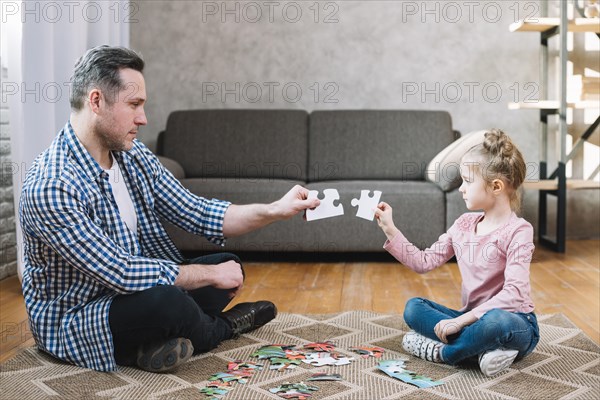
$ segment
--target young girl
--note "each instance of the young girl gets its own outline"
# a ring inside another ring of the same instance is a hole
[[[446,263],[452,256],[456,256],[462,279],[462,309],[454,310],[423,298],[411,298],[405,306],[404,319],[413,330],[403,337],[403,348],[408,352],[425,360],[453,365],[478,357],[480,369],[488,377],[507,369],[516,358],[521,358],[533,351],[539,339],[539,331],[530,292],[529,270],[533,249],[533,228],[529,223],[515,214],[520,204],[519,188],[525,177],[526,165],[520,152],[504,132],[494,129],[486,133],[483,143],[468,150],[461,160],[460,171],[463,181],[459,189],[469,210],[484,210],[477,213],[467,213],[458,218],[449,230],[430,248],[421,251],[411,244],[395,226],[392,219],[392,208],[382,201],[376,209],[376,218],[387,238],[384,248],[399,261],[418,273],[426,273]]]

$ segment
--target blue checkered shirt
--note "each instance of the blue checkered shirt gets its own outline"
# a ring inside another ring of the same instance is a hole
[[[27,174],[20,199],[20,218],[24,241],[23,290],[32,333],[40,349],[70,363],[101,371],[116,371],[112,336],[109,325],[109,309],[114,296],[143,290],[159,285],[172,285],[176,279],[182,257],[161,224],[159,216],[189,232],[204,236],[216,244],[224,244],[222,228],[224,215],[230,203],[198,197],[187,191],[141,142],[135,141],[132,150],[112,153],[119,164],[134,205],[138,221],[137,235],[130,231],[120,216],[107,174],[81,144],[68,122],[47,150],[36,159]]]

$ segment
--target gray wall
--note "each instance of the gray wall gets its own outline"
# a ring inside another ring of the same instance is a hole
[[[536,2],[483,1],[479,2],[405,1],[237,2],[175,1],[140,1],[131,22],[131,47],[141,52],[147,63],[145,74],[149,100],[147,104],[148,126],[140,130],[142,140],[152,148],[171,111],[179,109],[210,108],[363,109],[437,109],[450,111],[455,129],[464,132],[498,126],[514,137],[530,163],[538,161],[538,113],[534,111],[509,111],[507,102],[525,100],[529,94],[537,100],[539,33],[510,33],[507,26],[516,19],[539,14]],[[569,225],[570,237],[599,237],[598,228],[586,221],[590,215],[577,215],[576,207],[568,216],[578,223]],[[527,192],[525,198],[525,216],[536,225],[537,218],[537,192]],[[598,220],[597,194],[577,194],[578,202]],[[533,166],[530,175],[538,176]]]

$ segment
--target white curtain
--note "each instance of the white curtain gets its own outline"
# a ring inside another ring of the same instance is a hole
[[[3,54],[7,62],[8,77],[3,87],[9,108],[9,128],[11,135],[11,156],[13,164],[13,183],[17,232],[18,270],[21,279],[23,266],[23,248],[18,213],[18,206],[22,184],[26,173],[36,156],[49,146],[57,133],[67,121],[70,111],[69,99],[70,79],[75,61],[88,49],[103,44],[129,46],[129,25],[135,22],[135,7],[126,0],[105,1],[52,2],[40,1],[2,2],[3,24],[9,39]]]

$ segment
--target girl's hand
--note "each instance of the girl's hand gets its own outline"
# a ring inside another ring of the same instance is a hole
[[[448,343],[448,337],[461,331],[463,327],[460,322],[456,319],[447,319],[439,321],[434,327],[434,331],[438,338],[444,343]]]
[[[395,226],[393,220],[393,212],[392,207],[388,204],[384,202],[380,202],[375,210],[375,216],[377,220],[378,224],[385,234],[389,240],[392,240],[393,238],[399,231]]]
[[[438,338],[444,343],[448,343],[448,336],[450,336],[460,332],[464,327],[468,326],[477,321],[477,317],[470,311],[460,316],[452,319],[447,319],[439,321],[434,327],[434,331]]]

